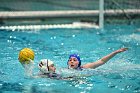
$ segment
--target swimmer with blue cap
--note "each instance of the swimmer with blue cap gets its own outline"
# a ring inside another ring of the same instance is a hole
[[[79,55],[77,54],[71,54],[69,57],[68,63],[69,67],[67,68],[72,69],[81,69],[81,60]]]
[[[107,62],[113,57],[117,54],[123,52],[127,50],[129,48],[122,48],[120,49],[119,49],[109,54],[94,62],[90,62],[86,64],[82,65],[81,64],[80,56],[77,54],[72,54],[69,56],[68,65],[69,70],[70,69],[73,69],[80,70],[78,69],[82,70],[82,68],[89,68],[94,69],[106,63]]]

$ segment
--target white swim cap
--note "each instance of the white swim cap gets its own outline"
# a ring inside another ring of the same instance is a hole
[[[52,63],[54,62],[48,59],[42,59],[38,65],[39,68],[42,73],[49,73],[49,66],[55,63]]]

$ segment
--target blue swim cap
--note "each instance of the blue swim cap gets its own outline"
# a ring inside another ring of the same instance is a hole
[[[72,56],[73,57],[77,58],[79,62],[78,67],[82,66],[81,65],[81,63],[80,56],[77,54],[72,54],[69,56],[69,60]]]

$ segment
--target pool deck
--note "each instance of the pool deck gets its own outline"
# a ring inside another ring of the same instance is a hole
[[[0,26],[0,29],[5,29],[9,30],[7,29],[13,30],[18,29],[22,30],[27,29],[36,29],[34,30],[42,29],[46,29],[61,28],[92,28],[99,29],[99,26],[95,24],[87,23],[79,22],[75,22],[71,24],[56,24],[42,25],[22,25],[8,26]]]
[[[99,28],[99,22],[98,24],[99,18],[99,11],[97,10],[74,10],[70,11],[4,11],[0,12],[0,29],[6,29],[4,28],[11,29],[20,28],[27,29],[38,28],[36,29],[45,28],[76,28],[87,27]],[[106,17],[107,22],[111,22],[107,20],[108,19],[110,20],[118,18],[118,20],[122,20],[124,17],[128,19],[135,18],[140,18],[140,9],[129,9],[125,10],[105,10],[104,13],[105,19]],[[80,22],[75,24],[74,22]],[[131,20],[130,21],[131,23]]]
[[[86,17],[97,16],[99,15],[99,11],[97,10],[74,10],[72,11],[8,11],[8,12],[6,11],[0,12],[0,18],[1,20],[8,19],[18,19],[23,18],[32,19],[36,18],[34,19],[45,18],[61,18],[65,17],[63,18],[70,17]],[[120,16],[125,14],[132,15],[140,15],[140,9],[129,9],[125,10],[105,10],[104,14],[106,15],[104,16]]]

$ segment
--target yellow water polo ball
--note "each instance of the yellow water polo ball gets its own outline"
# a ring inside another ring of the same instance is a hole
[[[22,49],[19,53],[19,57],[18,58],[19,62],[21,62],[23,64],[28,64],[32,61],[30,60],[34,60],[34,51],[32,49],[28,48],[26,48]]]

